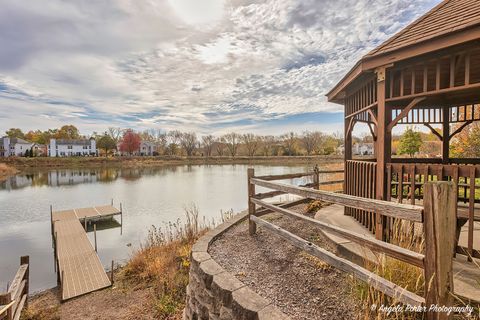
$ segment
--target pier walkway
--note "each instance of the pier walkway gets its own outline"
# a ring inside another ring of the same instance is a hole
[[[94,291],[111,286],[111,282],[94,248],[88,238],[83,225],[87,226],[86,221],[96,221],[111,218],[115,215],[119,215],[123,212],[112,206],[108,205],[89,208],[74,209],[61,211],[51,212],[52,234],[54,241],[55,256],[62,301],[66,300]]]

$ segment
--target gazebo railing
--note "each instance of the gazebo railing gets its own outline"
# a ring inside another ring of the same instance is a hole
[[[424,184],[428,181],[454,181],[456,186],[457,206],[457,243],[462,226],[466,223],[468,224],[467,241],[467,247],[457,245],[456,250],[458,253],[467,254],[470,261],[472,257],[480,258],[480,251],[474,249],[474,221],[480,221],[480,213],[476,213],[475,203],[480,203],[480,179],[480,165],[429,164],[423,163],[389,163],[387,166],[387,200],[391,201],[395,200],[400,203],[405,203],[422,205],[424,193]]]

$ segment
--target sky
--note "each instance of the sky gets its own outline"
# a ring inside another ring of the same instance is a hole
[[[193,131],[202,134],[221,134],[232,131],[265,134],[278,134],[290,131],[318,130],[326,132],[343,132],[343,106],[327,102],[325,95],[362,56],[437,4],[439,0],[250,0],[50,0],[34,1],[0,0],[0,133],[14,126],[24,130],[57,128],[65,124],[75,124],[84,135],[104,131],[109,127]]]

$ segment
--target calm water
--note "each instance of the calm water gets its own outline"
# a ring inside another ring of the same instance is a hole
[[[39,170],[20,174],[0,184],[0,291],[6,287],[7,281],[11,281],[17,269],[20,255],[30,255],[31,267],[31,291],[48,288],[56,285],[50,231],[50,217],[49,206],[53,205],[54,210],[68,209],[107,204],[113,199],[118,208],[118,202],[122,202],[124,211],[122,233],[119,227],[97,231],[98,252],[103,264],[108,267],[112,260],[123,263],[145,238],[149,228],[153,225],[161,226],[170,221],[184,218],[184,207],[194,203],[199,209],[200,215],[219,220],[221,211],[231,210],[238,212],[245,209],[247,205],[246,175],[247,165],[215,165],[213,166],[182,166],[134,169],[120,169],[116,168],[65,170]],[[306,166],[255,166],[256,174],[277,174],[307,171]],[[93,233],[88,234],[93,244]]]

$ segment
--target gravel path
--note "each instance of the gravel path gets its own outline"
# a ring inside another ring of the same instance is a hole
[[[211,245],[209,252],[219,264],[259,294],[268,299],[276,306],[294,319],[355,319],[361,311],[352,293],[351,282],[347,275],[328,266],[318,259],[309,255],[294,247],[281,238],[259,227],[255,236],[249,237],[247,221],[228,231]],[[288,217],[275,214],[268,214],[265,219],[328,250],[332,251],[321,234],[314,228],[308,224]],[[304,213],[305,205],[301,205],[291,209]]]

